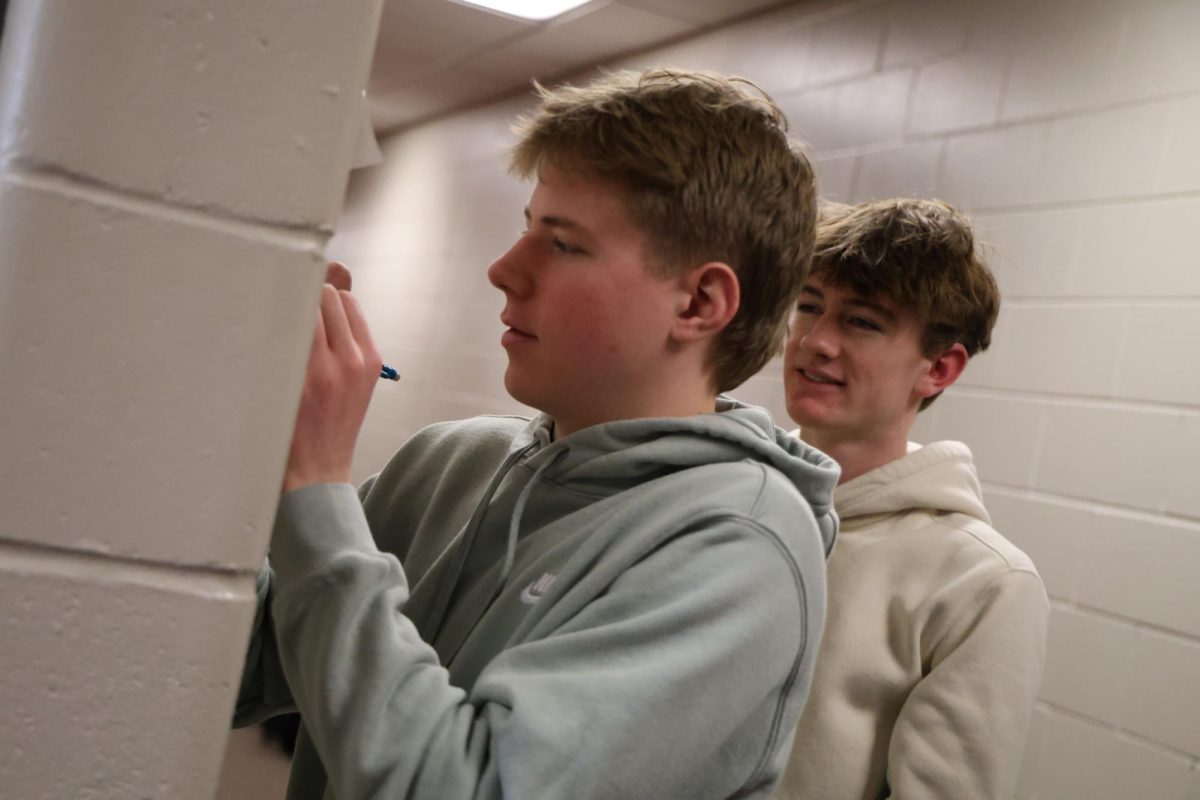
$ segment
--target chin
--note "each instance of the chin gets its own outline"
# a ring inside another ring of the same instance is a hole
[[[828,421],[828,410],[801,399],[787,403],[787,412],[792,421],[802,428],[818,426]]]

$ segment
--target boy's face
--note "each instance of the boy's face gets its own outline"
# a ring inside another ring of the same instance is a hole
[[[920,349],[922,326],[915,314],[882,297],[865,298],[810,276],[801,295],[792,322],[785,357],[785,388],[788,413],[803,429],[821,434],[823,441],[868,442],[906,437],[924,393],[921,382],[933,363]]]
[[[544,167],[526,209],[526,230],[511,248],[488,268],[489,281],[504,292],[506,301],[501,320],[507,328],[501,339],[509,358],[504,385],[516,400],[548,413],[560,427],[571,430],[620,417],[620,409],[630,407],[630,401],[653,392],[668,345],[668,334],[679,299],[676,279],[652,275],[647,268],[646,239],[625,208],[618,184]]]

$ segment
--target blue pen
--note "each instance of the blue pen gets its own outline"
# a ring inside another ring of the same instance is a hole
[[[394,381],[399,381],[399,375],[396,369],[386,364],[382,364],[379,379],[386,379]]]

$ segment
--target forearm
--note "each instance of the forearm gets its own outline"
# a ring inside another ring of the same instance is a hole
[[[357,497],[349,486],[323,485],[288,493],[281,502],[272,554],[276,583],[272,614],[278,633],[279,653],[285,674],[336,796],[347,799],[373,797],[472,797],[486,776],[487,746],[473,750],[465,742],[487,743],[486,720],[478,719],[464,692],[452,686],[435,653],[401,611],[408,596],[407,580],[396,558],[375,549]],[[434,775],[441,775],[441,791],[437,783],[421,788]],[[461,790],[447,793],[452,784]]]

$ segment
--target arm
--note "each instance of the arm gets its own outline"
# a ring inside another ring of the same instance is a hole
[[[1034,700],[1041,681],[1049,606],[1041,580],[1034,571],[1016,570],[1005,572],[985,586],[962,611],[933,650],[930,670],[911,693],[897,718],[888,752],[888,783],[896,800],[969,797],[984,800],[1009,800],[1014,791]]]
[[[356,301],[349,293],[352,281],[348,268],[337,262],[328,264],[298,413],[283,484],[284,492],[313,483],[349,481],[354,444],[372,393],[380,359]],[[272,618],[273,572],[268,558],[261,566],[256,585],[257,605],[233,719],[235,728],[251,725],[277,714],[296,710],[280,662]],[[365,497],[373,478],[360,489],[360,496]]]
[[[580,609],[500,654],[481,674],[470,694],[451,685],[435,654],[400,611],[409,591],[397,560],[375,549],[352,491],[330,486],[295,491],[284,498],[273,553],[277,580],[274,610],[284,670],[336,796],[342,800],[377,797],[453,798],[516,797],[565,798],[723,796],[773,779],[774,756],[799,716],[802,689],[790,691],[806,647],[816,647],[821,604],[797,579],[790,557],[753,523],[735,519],[681,534],[621,574]],[[798,625],[804,610],[817,618]]]
[[[296,710],[280,661],[270,610],[273,580],[273,573],[269,560],[265,560],[256,578],[257,606],[233,720],[233,727],[247,727],[276,715]],[[376,478],[372,477],[363,483],[358,490],[360,500],[365,497]]]

